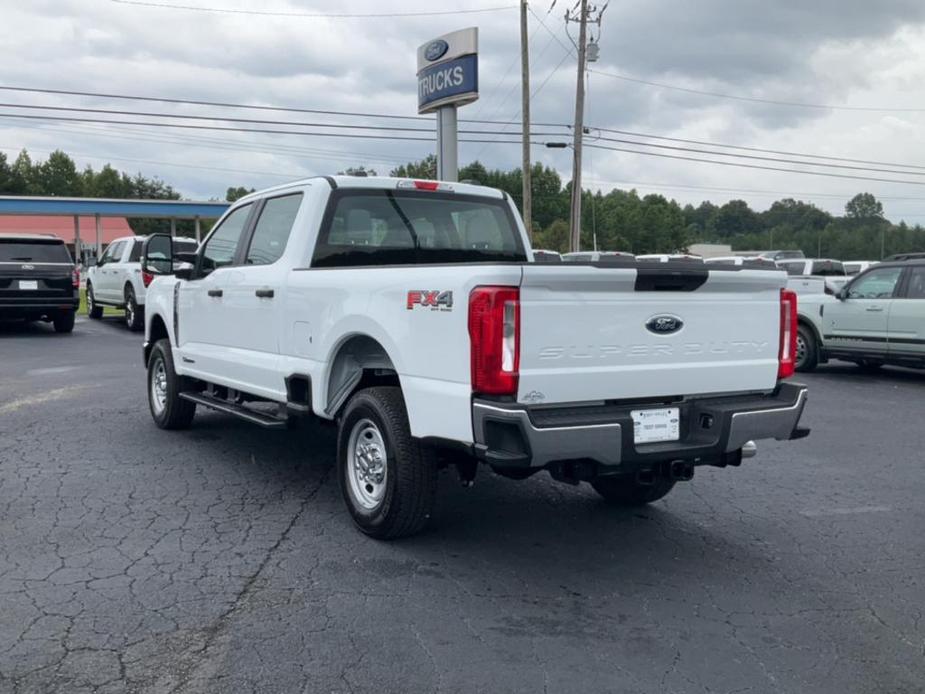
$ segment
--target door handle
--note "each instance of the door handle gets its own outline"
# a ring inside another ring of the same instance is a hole
[[[223,296],[223,290],[221,289],[209,289],[207,293],[209,297],[219,297],[219,298]]]
[[[259,289],[255,290],[255,295],[260,298],[274,298],[274,290],[266,288],[264,289]]]
[[[875,306],[871,307],[866,308],[866,311],[871,312],[881,312],[884,310],[883,307]]]

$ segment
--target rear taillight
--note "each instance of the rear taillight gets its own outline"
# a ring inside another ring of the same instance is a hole
[[[780,334],[778,379],[790,378],[795,371],[797,332],[797,295],[794,291],[783,289],[780,295]]]
[[[76,267],[72,269],[72,284],[73,288],[79,288],[80,282],[80,275],[79,271]]]
[[[142,271],[141,276],[144,287],[148,287],[154,278],[153,274],[146,271]]]
[[[481,286],[472,290],[469,299],[468,323],[470,339],[472,389],[474,393],[497,395],[516,395],[518,380],[520,328],[519,288],[503,286]]]

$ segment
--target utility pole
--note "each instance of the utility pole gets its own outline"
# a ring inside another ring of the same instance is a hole
[[[566,21],[575,21],[579,22],[578,57],[575,112],[573,136],[573,164],[571,198],[570,235],[570,251],[574,252],[580,250],[581,219],[581,197],[582,189],[581,184],[583,123],[585,91],[584,87],[585,81],[588,10],[588,0],[580,0],[579,14],[577,18],[567,12]]]
[[[523,221],[530,239],[533,239],[532,218],[532,185],[530,139],[530,90],[529,67],[528,32],[527,16],[528,8],[527,0],[521,0],[520,7],[521,66],[522,71],[522,212]]]

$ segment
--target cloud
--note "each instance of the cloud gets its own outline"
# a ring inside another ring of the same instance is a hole
[[[39,0],[4,9],[3,54],[17,58],[0,64],[0,84],[409,115],[416,114],[415,48],[430,37],[476,23],[480,30],[482,100],[462,110],[459,117],[514,121],[505,131],[517,134],[520,102],[517,10],[462,16],[327,20],[191,12],[69,0]],[[797,2],[639,0],[611,4],[604,16],[597,69],[695,89],[777,100],[850,105],[925,106],[918,98],[925,73],[925,3],[901,0],[872,3],[828,1]],[[384,173],[396,163],[422,157],[434,149],[428,142],[315,138],[16,121],[0,118],[1,147],[76,151],[80,164],[112,162],[117,168],[159,175],[190,197],[220,196],[229,185],[265,186],[278,183],[288,176],[324,173],[363,163]],[[592,125],[744,145],[888,161],[918,161],[925,155],[925,114],[835,111],[755,104],[675,91],[591,75],[586,122]],[[640,181],[683,202],[741,196],[761,208],[774,198],[764,194],[735,194],[736,189],[799,192],[836,212],[852,193],[865,188],[885,198],[887,214],[913,216],[916,203],[888,198],[925,196],[922,187],[833,179],[716,166],[596,150],[584,159],[586,178],[602,181]],[[541,89],[532,104],[535,122],[571,123],[576,73],[559,5],[548,15],[546,1],[531,4],[556,39],[531,15],[532,86]],[[4,93],[3,100],[21,103],[64,104],[191,114],[214,113],[217,109]],[[460,144],[461,162],[477,157],[489,166],[519,166],[519,145]],[[432,10],[420,0],[397,0],[391,3],[343,2],[343,12]],[[536,149],[535,158],[557,168],[565,181],[570,176],[570,150]],[[277,0],[266,8],[292,11],[327,10],[326,2],[310,8]],[[196,0],[203,5],[265,8],[250,0],[222,4]],[[466,8],[498,6],[497,0],[467,0]],[[266,116],[316,122],[321,118],[279,113]],[[730,189],[730,193],[692,190],[690,186]],[[248,111],[236,116],[264,117]]]

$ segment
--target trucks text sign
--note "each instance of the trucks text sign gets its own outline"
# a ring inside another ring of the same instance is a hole
[[[477,28],[471,28],[450,33],[428,42],[418,48],[418,105],[419,113],[427,113],[447,105],[461,105],[475,101],[478,97],[478,77]]]

